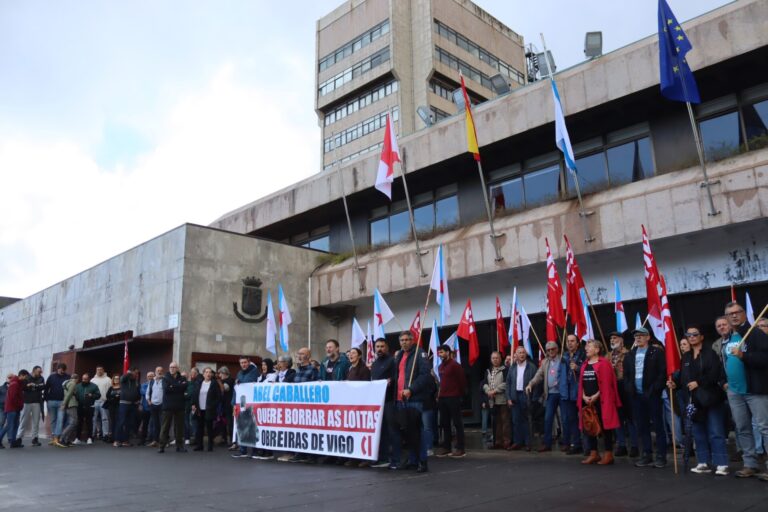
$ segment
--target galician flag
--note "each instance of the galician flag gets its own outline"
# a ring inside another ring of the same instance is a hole
[[[441,361],[437,354],[437,350],[440,345],[440,341],[438,335],[438,330],[437,321],[433,320],[432,328],[430,336],[429,348],[433,356],[433,372],[438,381],[440,380],[439,373],[439,368]]]
[[[400,158],[398,146],[391,117],[388,112],[386,119],[386,127],[381,156],[376,177],[375,188],[384,194],[391,200],[391,189],[394,178],[394,170],[395,162],[401,162]]]
[[[555,110],[555,126],[556,132],[555,137],[556,141],[556,145],[564,155],[564,159],[567,167],[574,175],[577,171],[575,162],[574,155],[569,136],[566,126],[561,101],[556,83],[552,76],[550,79],[553,94]]]
[[[289,339],[288,326],[292,323],[292,319],[288,307],[281,284],[279,284],[278,287],[279,300],[278,298],[279,316],[279,328],[280,348],[285,352],[289,352]]]
[[[746,292],[745,297],[745,308],[747,320],[749,321],[750,325],[755,325],[755,316],[753,308],[750,297],[748,292]]]
[[[520,342],[518,311],[517,304],[516,287],[513,288],[513,296],[511,304],[510,323],[508,334],[508,343],[510,347],[510,355],[514,355]]]
[[[457,363],[461,364],[461,357],[459,341],[458,332],[454,332],[448,339],[446,339],[444,343],[452,348],[454,354],[454,358]]]
[[[275,355],[277,354],[276,350],[275,339],[277,335],[277,329],[271,297],[271,291],[268,291],[267,296],[267,308],[266,331],[266,349],[270,352]]]
[[[526,351],[531,359],[533,358],[532,345],[531,347],[530,337],[532,326],[529,318],[523,306],[518,304],[520,313],[520,338]]]
[[[350,346],[353,348],[359,348],[366,339],[365,333],[363,331],[356,318],[353,317],[352,329],[351,333]]]
[[[460,78],[461,88],[465,104],[465,121],[467,145],[467,151],[473,154],[473,156],[476,161],[480,161],[480,156],[475,126],[471,110],[471,103],[466,88],[463,76],[460,72]]]
[[[448,289],[447,278],[443,248],[442,243],[438,248],[436,255],[432,278],[430,288],[436,292],[436,301],[440,308],[440,318],[439,325],[443,326],[445,322],[445,317],[450,314],[450,301]]]
[[[583,288],[581,291],[581,298],[583,313],[585,319],[586,329],[585,333],[579,338],[583,340],[588,340],[595,339],[594,332],[588,308],[588,302],[585,295],[585,291]]]
[[[638,311],[636,314],[635,325],[635,329],[637,329],[641,328],[643,324],[640,313]]]
[[[384,325],[395,317],[394,315],[376,287],[374,294],[374,339],[385,338]]]
[[[622,301],[620,291],[618,279],[614,278],[615,290],[615,303],[616,325],[616,331],[622,333],[628,329],[628,325]]]

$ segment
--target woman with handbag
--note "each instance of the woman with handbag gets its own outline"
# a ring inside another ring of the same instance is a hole
[[[679,379],[670,379],[667,384],[671,391],[679,387],[689,390],[691,403],[695,408],[692,417],[692,431],[695,442],[697,465],[690,471],[700,474],[707,474],[712,472],[711,466],[715,466],[715,475],[728,476],[728,457],[725,432],[726,396],[723,387],[726,381],[724,368],[718,356],[704,340],[701,329],[697,326],[688,326],[684,336],[690,346],[690,351],[682,355]]]
[[[582,464],[595,464],[606,465],[613,464],[613,430],[620,427],[618,410],[621,406],[615,374],[611,362],[600,356],[601,346],[600,342],[595,340],[588,340],[586,346],[586,359],[581,366],[578,393],[581,398],[578,403],[579,410],[580,428],[587,438],[588,457],[582,460]],[[598,444],[597,439],[602,434],[605,450],[602,457],[598,454]]]

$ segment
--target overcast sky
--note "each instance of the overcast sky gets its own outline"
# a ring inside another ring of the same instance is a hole
[[[315,21],[338,5],[340,0],[248,1],[202,0],[0,0],[0,296],[25,297],[185,222],[207,224],[229,211],[319,171],[320,134],[314,109],[314,63]],[[537,46],[543,31],[560,70],[582,61],[585,31],[603,30],[605,53],[656,32],[657,1],[476,0],[479,5]],[[679,20],[686,20],[729,2],[722,0],[669,0]]]

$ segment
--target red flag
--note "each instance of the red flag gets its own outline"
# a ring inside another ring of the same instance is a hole
[[[496,327],[498,340],[499,350],[501,352],[502,358],[505,356],[506,349],[509,345],[508,339],[502,312],[499,298],[497,295],[496,300]]]
[[[381,155],[376,177],[375,188],[383,193],[391,200],[391,189],[394,178],[394,168],[395,162],[400,162],[399,151],[391,117],[387,113],[386,122],[386,127]]]
[[[515,301],[512,306],[511,319],[512,324],[510,328],[512,335],[512,345],[510,355],[514,355],[517,349],[520,344],[521,331],[520,326],[521,322],[519,318],[518,319],[520,313],[517,310],[517,305]]]
[[[731,296],[731,302],[735,302],[737,301],[736,296],[735,288],[733,283],[732,283],[730,288]]]
[[[556,341],[558,337],[555,326],[565,328],[565,320],[564,311],[562,307],[562,298],[563,292],[559,277],[547,238],[545,241],[547,252],[547,276],[548,280],[547,287],[547,341]]]
[[[129,352],[128,347],[128,337],[126,336],[124,343],[124,349],[123,370],[123,374],[127,374],[129,370],[130,366]]]
[[[648,323],[658,341],[665,341],[664,324],[662,318],[661,287],[659,271],[651,249],[649,239],[645,227],[642,226],[643,247],[648,315]]]
[[[467,340],[469,343],[469,364],[473,365],[479,357],[479,341],[477,336],[476,327],[473,317],[471,306],[471,300],[468,300],[457,330],[457,335],[461,338]]]
[[[421,322],[420,315],[420,311],[417,311],[416,316],[415,316],[409,329],[412,334],[417,346],[420,346]]]
[[[674,330],[667,295],[666,280],[660,274],[660,293],[662,317],[664,328],[664,339],[667,373],[668,376],[681,369],[681,359],[678,345],[674,335]]]
[[[586,287],[571,246],[567,237],[564,235],[566,246],[567,277],[566,280],[566,310],[571,322],[576,328],[576,334],[579,339],[583,339],[586,335],[587,331],[587,323],[584,311],[580,290]]]

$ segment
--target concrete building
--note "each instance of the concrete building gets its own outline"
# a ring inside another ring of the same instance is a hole
[[[85,339],[113,337],[103,343],[121,347],[120,333],[130,332],[137,344],[167,343],[166,351],[186,364],[225,361],[224,356],[243,352],[264,355],[264,324],[244,324],[229,306],[241,298],[241,278],[257,275],[272,292],[282,282],[293,311],[292,337],[302,344],[309,339],[316,356],[327,338],[335,337],[348,347],[353,315],[362,321],[372,316],[372,294],[377,287],[398,317],[385,327],[391,342],[424,305],[431,270],[437,245],[445,246],[453,310],[439,334],[442,340],[454,331],[465,302],[471,297],[481,343],[481,362],[467,370],[476,384],[494,344],[495,297],[499,296],[507,314],[513,288],[543,338],[546,281],[545,237],[552,246],[562,276],[565,270],[563,233],[570,237],[603,331],[614,330],[613,279],[619,281],[631,326],[636,313],[646,315],[640,224],[647,226],[658,263],[667,280],[673,317],[679,332],[690,322],[704,323],[708,337],[734,283],[740,300],[748,290],[757,309],[768,301],[768,67],[768,2],[745,0],[730,4],[682,24],[695,49],[688,56],[704,101],[694,109],[705,147],[717,215],[710,215],[685,105],[665,100],[659,93],[658,46],[655,35],[556,74],[583,186],[589,242],[583,229],[573,188],[554,145],[553,105],[549,83],[533,83],[475,106],[474,115],[503,259],[496,262],[475,165],[466,148],[463,116],[452,116],[400,139],[424,255],[418,255],[410,238],[401,180],[394,182],[392,203],[373,188],[379,156],[376,152],[351,159],[333,173],[322,172],[222,216],[207,228],[186,225],[42,292],[0,309],[1,371],[41,362],[72,345],[81,355]],[[363,270],[355,269],[343,207],[341,172]],[[432,300],[424,325],[430,326],[437,310]],[[379,5],[367,2],[343,5],[336,18],[356,5]]]
[[[410,134],[423,125],[417,113],[419,106],[438,120],[457,112],[451,94],[459,85],[459,70],[463,73],[472,101],[481,102],[497,96],[490,78],[500,74],[506,84],[517,87],[525,83],[525,61],[522,37],[469,0],[349,0],[317,22],[316,63],[316,109],[323,135],[322,150],[324,168],[329,168],[333,162],[346,162],[353,158],[379,149],[387,112],[391,110],[400,134]]]

